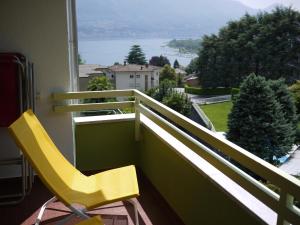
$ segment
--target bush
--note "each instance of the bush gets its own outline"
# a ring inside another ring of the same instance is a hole
[[[164,79],[166,80],[161,81],[159,85],[159,87],[153,88],[147,91],[147,95],[148,95],[157,100],[168,106],[178,112],[186,116],[190,116],[192,104],[188,97],[185,93],[179,93],[173,90],[176,86],[176,82],[172,80]]]
[[[97,91],[112,90],[113,88],[113,86],[109,80],[106,76],[95,76],[97,77],[93,77],[88,83],[87,91]],[[84,103],[93,103],[108,102],[115,101],[115,98],[93,98],[91,99],[85,99]]]
[[[155,99],[156,100],[161,102],[165,96],[169,95],[169,94],[172,90],[172,89],[176,87],[176,82],[172,80],[164,79],[166,80],[161,81],[159,85],[159,87],[153,88],[147,91],[147,95],[148,95]]]
[[[191,102],[188,98],[188,96],[184,93],[179,93],[175,91],[174,91],[170,93],[170,94],[163,98],[163,99],[162,103],[166,105],[176,111],[188,117],[189,115],[190,117],[192,104]]]
[[[173,68],[168,64],[166,64],[162,69],[160,72],[160,81],[167,80],[174,80],[174,81],[176,80],[176,76],[175,69]]]
[[[218,87],[220,88],[197,88],[193,87],[185,86],[185,93],[191,94],[204,95],[227,95],[231,94],[232,89],[230,88]]]

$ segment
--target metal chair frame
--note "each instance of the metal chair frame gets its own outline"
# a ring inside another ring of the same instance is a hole
[[[57,225],[63,225],[73,217],[75,216],[79,217],[83,219],[87,219],[91,218],[90,216],[86,214],[89,211],[85,208],[76,208],[76,207],[72,205],[70,206],[66,206],[73,212],[65,218],[63,220],[59,221]],[[49,204],[50,204],[58,200],[55,196],[53,197],[43,204],[35,221],[35,225],[40,225],[44,213]],[[127,199],[126,201],[133,205],[134,209],[134,213],[135,217],[134,219],[135,221],[135,225],[139,225],[138,211],[137,207],[137,203],[132,199]]]

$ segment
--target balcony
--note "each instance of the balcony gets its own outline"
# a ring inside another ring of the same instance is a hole
[[[300,181],[294,178],[236,145],[226,140],[144,94],[136,90],[114,90],[116,91],[53,93],[53,111],[60,114],[91,110],[118,109],[131,108],[135,113],[113,115],[82,117],[74,117],[76,167],[84,172],[89,173],[132,164],[136,165],[139,175],[139,184],[141,188],[141,195],[137,200],[139,204],[139,213],[142,224],[185,224],[189,225],[210,224],[241,224],[245,225],[262,224],[300,224],[300,211],[293,203],[295,199],[300,199]],[[6,215],[0,216],[8,218],[10,213],[24,214],[22,224],[31,224],[33,215],[41,204],[50,197],[49,193],[38,181],[32,193],[21,207],[19,206],[1,209]],[[121,202],[106,208],[102,208],[92,213],[100,213],[108,224],[112,224],[112,220],[124,220],[122,224],[132,224],[130,207]],[[243,167],[280,188],[279,194],[272,191],[264,185],[231,163],[233,159]],[[79,100],[94,98],[126,98],[135,96],[135,101],[83,104],[73,103]],[[67,213],[57,204],[56,213],[49,211],[49,219],[46,224],[51,224],[55,219]],[[28,209],[26,203],[39,201],[34,208]],[[23,212],[29,210],[29,215]]]
[[[293,224],[299,224],[299,210],[293,204],[293,198],[300,199],[300,182],[278,169],[230,142],[217,136],[212,132],[136,90],[124,90],[122,91],[90,92],[53,94],[53,98],[57,101],[76,99],[135,96],[135,101],[128,101],[111,103],[55,105],[54,109],[57,113],[81,111],[85,110],[134,108],[135,113],[109,116],[75,118],[76,164],[79,169],[84,171],[101,170],[131,164],[136,164],[138,168],[153,185],[185,224],[239,224],[242,220],[244,224],[254,224],[259,221],[271,224],[282,224],[285,220]],[[232,159],[261,177],[279,187],[281,191],[279,195],[271,191],[262,184],[232,164],[226,158]],[[212,212],[219,212],[217,217],[213,217]]]

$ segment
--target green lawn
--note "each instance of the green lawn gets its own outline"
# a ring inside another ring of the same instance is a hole
[[[227,127],[227,121],[228,115],[231,110],[232,106],[232,102],[231,101],[229,102],[218,103],[206,105],[200,105],[200,107],[204,112],[209,119],[210,119],[214,126],[216,130],[216,131],[220,131],[227,132],[228,128]]]

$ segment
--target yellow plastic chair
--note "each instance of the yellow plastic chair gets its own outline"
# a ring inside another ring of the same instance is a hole
[[[65,158],[57,148],[50,138],[45,130],[31,110],[28,110],[9,127],[9,130],[16,142],[35,170],[43,182],[55,196],[43,205],[36,220],[37,225],[40,223],[44,211],[49,203],[58,200],[64,203],[73,212],[64,222],[71,217],[75,215],[88,220],[89,217],[86,212],[97,207],[110,203],[122,200],[126,200],[133,204],[135,212],[135,220],[138,225],[138,213],[136,203],[130,199],[139,196],[138,184],[135,167],[132,165],[103,172],[90,176],[85,176],[72,165]],[[75,207],[74,204],[80,204],[82,208]],[[101,157],[101,152],[98,156]]]

